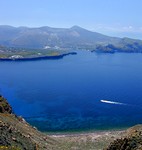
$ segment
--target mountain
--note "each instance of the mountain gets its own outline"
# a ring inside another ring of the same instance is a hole
[[[79,48],[90,47],[94,46],[97,43],[105,43],[110,41],[112,40],[113,41],[117,38],[112,38],[98,33],[89,31],[78,26],[74,26],[68,29],[64,28],[60,28],[42,27],[37,28],[17,27],[19,28],[8,26],[0,26],[0,44],[6,46],[18,47],[33,48],[43,48],[47,46],[50,47],[59,46],[57,47],[70,48],[75,47]]]
[[[1,25],[0,28],[0,45],[11,47],[33,48],[46,48],[46,49],[50,48],[61,49],[59,48],[74,49],[82,49],[95,50],[100,51],[100,49],[104,50],[105,51],[112,51],[112,48],[115,48],[115,50],[123,49],[127,51],[135,50],[137,51],[142,48],[142,41],[140,40],[125,38],[110,37],[99,33],[90,31],[85,29],[78,26],[74,26],[70,28],[53,28],[46,26],[37,28],[21,27],[15,27],[3,25]]]

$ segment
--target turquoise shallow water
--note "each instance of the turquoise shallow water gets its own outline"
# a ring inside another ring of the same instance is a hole
[[[50,60],[11,62],[0,62],[0,93],[4,95],[9,101],[13,107],[15,113],[25,117],[27,121],[38,128],[43,131],[72,131],[95,130],[125,127],[133,125],[138,123],[142,123],[141,115],[142,113],[142,54],[134,53],[97,54],[85,51],[79,51],[77,55],[67,56],[62,59],[54,60]],[[101,102],[102,99],[115,102],[124,103],[125,105],[106,103]]]

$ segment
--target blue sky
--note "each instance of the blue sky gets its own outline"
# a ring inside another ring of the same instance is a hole
[[[3,25],[22,26],[37,27],[41,26],[62,27],[70,27],[74,25],[78,25],[87,29],[98,32],[113,36],[119,36],[121,37],[126,36],[134,38],[142,38],[142,21],[141,17],[142,11],[142,0],[0,0],[0,24]]]

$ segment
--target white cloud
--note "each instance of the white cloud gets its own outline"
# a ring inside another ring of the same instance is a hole
[[[123,26],[119,25],[121,24],[110,25],[98,24],[94,26],[93,31],[106,32],[131,32],[138,33],[142,33],[142,27],[135,27],[131,25]]]
[[[106,35],[118,37],[127,37],[131,38],[142,39],[142,26],[137,27],[139,26],[126,25],[122,25],[119,23],[110,25],[102,24],[98,24],[94,25],[94,28],[93,26],[92,31],[101,33]]]

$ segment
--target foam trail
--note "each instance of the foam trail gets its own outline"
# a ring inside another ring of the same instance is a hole
[[[126,105],[128,104],[118,102],[105,100],[100,100],[101,102],[110,104],[121,105]]]

